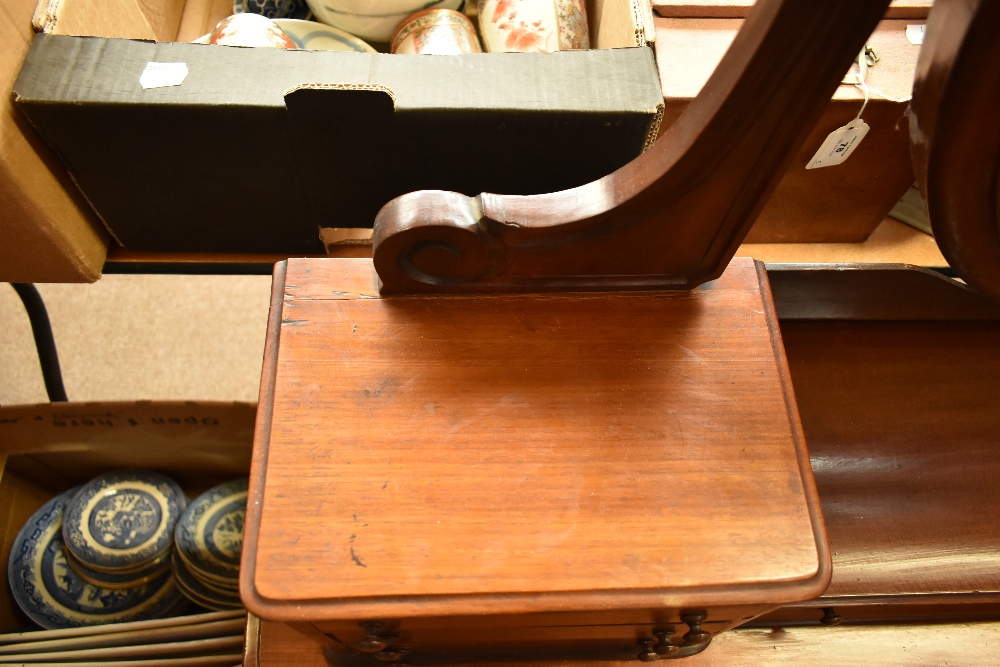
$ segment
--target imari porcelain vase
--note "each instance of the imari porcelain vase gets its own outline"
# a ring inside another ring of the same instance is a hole
[[[480,29],[487,52],[546,52],[590,48],[589,31],[585,7],[583,0],[479,0],[479,17]]]

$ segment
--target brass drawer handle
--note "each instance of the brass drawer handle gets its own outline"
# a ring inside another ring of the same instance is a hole
[[[707,619],[707,613],[703,610],[685,610],[680,613],[681,621],[688,625],[689,630],[682,638],[683,642],[677,643],[672,639],[676,631],[675,626],[669,625],[653,630],[657,640],[649,639],[640,640],[639,644],[642,648],[637,657],[641,662],[646,662],[687,657],[699,653],[707,648],[712,639],[712,635],[702,630],[701,626]]]

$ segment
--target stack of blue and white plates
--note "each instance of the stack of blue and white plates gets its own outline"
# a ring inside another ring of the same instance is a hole
[[[148,470],[118,470],[98,476],[80,488],[66,507],[62,529],[68,564],[82,579],[94,585],[118,589],[132,588],[158,579],[171,570],[169,560],[172,547],[172,534],[180,515],[187,505],[187,498],[178,484],[172,479],[160,473]]]
[[[247,498],[248,479],[242,478],[212,488],[191,502],[181,516],[175,528],[173,565],[178,587],[183,594],[196,603],[207,608],[217,610],[237,609],[243,606],[238,593],[239,571]]]
[[[43,627],[52,629],[157,618],[178,614],[187,606],[169,567],[164,568],[170,557],[173,529],[187,499],[173,480],[152,471],[129,470],[109,473],[55,497],[33,514],[15,539],[8,563],[8,577],[15,600],[25,613]]]

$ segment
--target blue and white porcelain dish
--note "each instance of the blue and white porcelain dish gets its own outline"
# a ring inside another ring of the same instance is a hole
[[[172,547],[174,527],[187,505],[187,499],[179,485],[167,476],[151,470],[126,469],[109,472],[95,478],[83,486],[67,505],[63,523],[63,538],[69,551],[85,566],[103,572],[130,571],[141,567],[164,555]]]
[[[227,594],[208,588],[194,576],[186,567],[183,561],[175,550],[172,559],[174,577],[178,588],[182,594],[195,603],[210,609],[219,611],[242,608],[243,604],[237,592]]]
[[[157,559],[142,569],[131,572],[111,573],[94,570],[77,561],[67,549],[66,554],[67,563],[82,580],[95,586],[114,589],[127,588],[133,587],[154,581],[170,568],[169,554]]]
[[[67,503],[78,491],[79,487],[55,497],[34,513],[14,539],[8,563],[8,579],[14,599],[25,614],[44,628],[55,629],[158,618],[177,609],[183,597],[175,584],[172,572],[168,571],[148,584],[133,588],[113,590],[94,586],[85,582],[68,566],[62,538],[62,522]]]
[[[175,528],[175,546],[179,554],[191,567],[193,574],[204,574],[206,579],[223,583],[238,579],[247,500],[248,478],[241,478],[217,486],[207,491],[191,502],[181,516]]]
[[[270,19],[306,19],[311,15],[311,10],[305,0],[235,0],[233,4],[233,13],[254,13],[262,15]]]

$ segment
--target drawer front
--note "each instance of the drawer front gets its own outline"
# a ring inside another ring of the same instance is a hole
[[[641,653],[648,661],[690,655],[705,650],[714,635],[747,621],[772,608],[760,606],[673,610],[642,610],[578,613],[422,618],[379,621],[316,621],[313,627],[331,642],[326,655],[333,664],[348,665],[380,664],[404,661],[409,664],[441,664],[485,661],[548,660],[626,660],[639,658]]]

